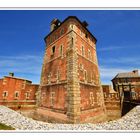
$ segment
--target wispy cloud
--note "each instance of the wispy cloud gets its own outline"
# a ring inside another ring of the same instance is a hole
[[[16,73],[29,74],[39,75],[41,71],[41,65],[43,61],[43,59],[41,55],[36,55],[38,56],[32,55],[20,55],[16,56],[0,56],[0,73],[7,73],[12,72]]]
[[[0,75],[3,76],[2,73],[8,74],[9,72],[20,73],[20,75],[27,75],[27,79],[28,77],[29,79],[37,82],[37,79],[40,79],[40,76],[43,59],[43,55],[18,55],[16,56],[0,56]],[[119,65],[116,65],[114,68],[111,64],[115,63],[118,64],[126,64],[133,63],[134,65],[139,64],[140,64],[140,57],[138,58],[139,57],[128,58],[130,57],[126,57],[122,58],[113,58],[108,60],[100,59],[102,62],[106,62],[106,65],[102,65],[99,67],[100,71],[100,73],[102,81],[106,81],[106,83],[110,83],[111,79],[116,76],[116,74],[120,73],[121,72],[127,72],[131,71],[136,68],[131,66],[132,67],[127,67],[123,66],[119,67]],[[136,69],[140,69],[140,67],[139,67]],[[108,63],[108,68],[107,66]]]
[[[99,66],[100,72],[100,74],[102,83],[110,84],[112,79],[119,73],[128,72],[135,70],[133,69],[138,69],[140,68],[130,67],[121,67],[123,68],[115,67],[109,67],[101,66],[100,68]]]
[[[140,66],[140,56],[135,57],[137,56],[132,57],[130,56],[128,57],[120,57],[108,59],[106,62],[106,60],[101,58],[100,59],[99,58],[100,62],[108,64],[117,64],[115,65],[119,64],[130,65],[131,64],[139,66],[138,65]]]
[[[100,48],[99,51],[109,51],[107,52],[111,51],[111,58],[110,55],[103,55],[105,56],[99,55],[102,57],[99,57],[101,77],[102,81],[106,81],[104,82],[109,83],[111,79],[112,79],[119,73],[123,72],[127,72],[131,71],[135,69],[140,69],[140,57],[138,53],[133,53],[132,54],[134,47],[136,51],[138,46],[139,49],[139,47],[138,45],[130,46],[132,45],[125,46],[126,45],[122,46],[116,46],[112,47]],[[129,53],[123,53],[124,51],[129,49],[131,51],[125,51]],[[103,52],[102,52],[100,53],[105,53]]]
[[[106,46],[98,49],[96,50],[100,51],[111,51],[127,48],[124,46],[107,46],[109,47]]]
[[[135,44],[131,45],[127,45],[129,44],[125,45],[127,44],[123,45],[113,46],[102,46],[98,48],[97,47],[97,51],[109,51],[122,50],[123,52],[123,49],[127,49],[126,50],[130,49],[134,49],[135,47],[135,49],[140,47],[140,45]]]
[[[119,73],[125,72],[129,72],[135,69],[133,67],[127,68],[123,67],[125,68],[114,68],[101,66],[100,69],[100,73],[102,81],[104,82],[104,80],[108,82],[106,83],[110,83],[111,80]]]
[[[118,73],[123,72],[131,71],[133,69],[121,68],[113,68],[101,67],[100,69],[100,73],[102,77],[112,78],[116,76]]]

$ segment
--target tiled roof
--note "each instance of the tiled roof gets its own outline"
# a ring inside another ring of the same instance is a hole
[[[138,74],[138,70],[135,70],[131,72],[119,73],[112,79],[121,78],[132,78],[135,77],[133,78],[137,77],[140,78],[140,75]]]
[[[27,81],[32,83],[32,81],[30,81],[30,80],[18,77],[7,76],[3,76],[5,77],[17,79]]]

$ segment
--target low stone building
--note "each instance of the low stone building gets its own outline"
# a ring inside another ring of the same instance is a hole
[[[89,31],[87,27],[88,25],[86,21],[82,22],[75,16],[70,16],[61,23],[59,19],[54,19],[51,23],[51,32],[45,37],[45,41],[46,45],[44,59],[42,69],[41,77],[41,81],[38,94],[38,105],[39,107],[36,112],[36,116],[40,117],[41,120],[48,120],[56,122],[71,123],[97,122],[105,121],[106,117],[105,107],[103,94],[100,82],[100,75],[98,65],[96,50],[96,39],[93,34]]]
[[[123,93],[124,93],[124,98],[127,100],[135,100],[140,101],[140,76],[138,72],[138,70],[133,70],[132,72],[118,73],[112,80],[114,90],[119,92],[120,94]]]
[[[120,73],[118,73],[112,80],[114,90],[120,93],[122,102],[122,115],[124,115],[126,113],[135,106],[139,104],[140,104],[140,76],[138,72],[138,70],[134,70],[130,72]]]
[[[38,89],[39,85],[33,84],[32,83],[30,80],[28,80],[17,77],[14,76],[14,73],[10,73],[9,76],[5,76],[1,79],[0,80],[0,105],[4,105],[10,108],[17,110],[21,109],[22,110],[29,109],[33,109],[36,105],[36,93]]]
[[[118,92],[114,91],[111,85],[102,85],[103,92],[104,94],[104,98],[106,110],[107,118],[108,121],[113,120],[120,118],[121,118],[121,101],[120,94]]]

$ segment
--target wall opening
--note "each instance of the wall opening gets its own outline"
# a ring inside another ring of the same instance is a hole
[[[52,54],[56,53],[55,52],[55,46],[53,46],[52,49]]]

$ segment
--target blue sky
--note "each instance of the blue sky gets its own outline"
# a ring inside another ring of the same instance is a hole
[[[102,84],[111,84],[110,80],[119,72],[130,71],[134,69],[140,69],[140,11],[114,10],[76,10],[68,10],[64,11],[60,10],[43,10],[45,11],[33,10],[30,11],[26,10],[13,10],[15,11],[0,10],[0,77],[2,77],[10,72],[14,72],[16,77],[22,77],[33,81],[33,83],[39,83],[44,52],[45,47],[44,38],[50,31],[50,23],[53,18],[57,18],[62,21],[68,16],[76,16],[82,21],[86,20],[89,24],[88,28],[94,35],[97,39],[97,49],[98,59],[101,77]]]

